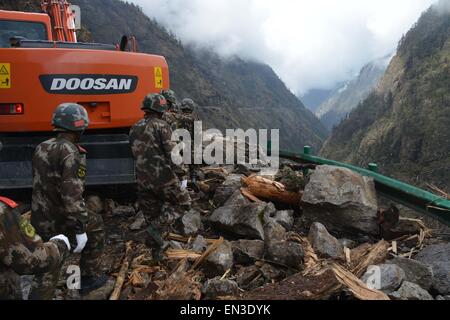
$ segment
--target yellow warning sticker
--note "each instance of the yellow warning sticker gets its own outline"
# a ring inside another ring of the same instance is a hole
[[[154,69],[155,83],[155,87],[159,89],[162,89],[164,84],[163,81],[163,75],[162,68],[160,67],[155,67]]]
[[[11,77],[10,64],[8,63],[0,63],[0,89],[7,89],[11,88]]]

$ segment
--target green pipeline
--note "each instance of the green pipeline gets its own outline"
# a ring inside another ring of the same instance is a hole
[[[280,158],[288,159],[295,162],[302,163],[306,163],[320,165],[328,165],[346,168],[365,176],[371,177],[374,179],[377,192],[390,200],[398,203],[450,226],[450,201],[444,198],[408,184],[382,175],[376,172],[378,169],[376,164],[372,163],[369,165],[369,169],[365,169],[351,165],[311,155],[311,148],[306,146],[303,153],[299,153],[284,151],[280,151]]]

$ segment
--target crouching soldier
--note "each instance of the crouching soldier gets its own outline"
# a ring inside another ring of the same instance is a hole
[[[83,196],[86,173],[86,151],[78,144],[84,131],[89,125],[88,113],[81,105],[70,103],[59,105],[53,115],[52,123],[57,133],[56,137],[42,143],[37,147],[32,161],[33,173],[32,223],[43,238],[48,239],[59,233],[67,234],[70,240],[75,245],[74,253],[81,253],[80,267],[81,271],[81,294],[83,295],[103,286],[108,279],[105,275],[98,275],[104,246],[104,233],[102,217],[93,213],[88,213]],[[30,299],[46,300],[53,298],[61,269],[35,278],[30,295]]]
[[[17,204],[11,200],[6,198],[0,197],[0,300],[22,300],[22,294],[20,280],[20,275],[28,275],[39,274],[57,269],[62,264],[69,253],[70,247],[69,241],[67,237],[63,235],[59,235],[52,238],[46,243],[44,243],[28,220],[20,216],[17,211]]]
[[[191,200],[188,192],[181,188],[180,181],[175,173],[176,167],[173,163],[171,155],[174,144],[171,140],[172,131],[168,123],[162,119],[163,115],[167,108],[167,102],[163,95],[155,94],[150,94],[143,100],[142,109],[145,113],[144,118],[134,125],[130,132],[130,142],[136,163],[136,175],[138,187],[138,199],[140,208],[149,222],[148,236],[148,242],[155,250],[155,258],[158,259],[164,249],[163,233],[169,230],[169,222],[164,220],[167,215],[165,210],[174,210],[181,214],[191,209]]]

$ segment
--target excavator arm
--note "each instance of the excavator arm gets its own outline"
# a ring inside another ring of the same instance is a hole
[[[54,39],[57,41],[66,42],[77,42],[75,19],[74,15],[71,9],[71,5],[65,0],[43,0],[41,3],[42,10],[47,13],[50,17],[52,21]]]

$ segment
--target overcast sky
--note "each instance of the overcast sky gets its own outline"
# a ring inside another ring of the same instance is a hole
[[[313,88],[327,89],[339,82],[347,80],[360,70],[363,65],[372,60],[395,52],[399,39],[417,20],[422,12],[437,0],[194,0],[131,0],[143,7],[145,13],[154,18],[177,35],[182,42],[202,47],[209,47],[224,56],[236,55],[248,59],[253,59],[269,64],[295,94],[302,94]]]

